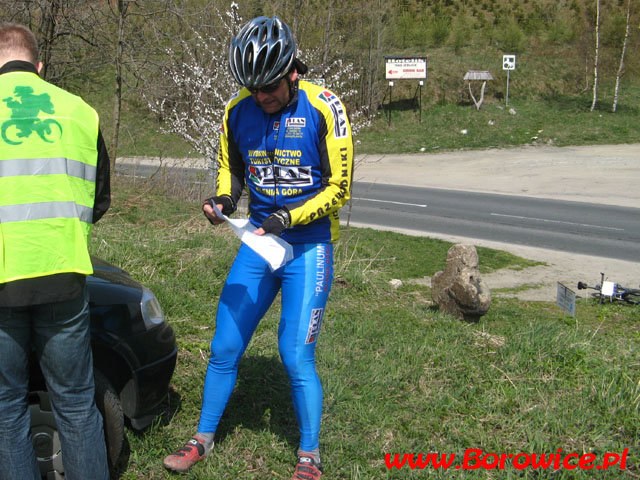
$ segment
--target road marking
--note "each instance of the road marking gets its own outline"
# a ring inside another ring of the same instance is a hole
[[[409,206],[414,206],[424,208],[428,207],[427,206],[426,204],[417,204],[401,202],[394,201],[390,201],[375,199],[366,198],[358,197],[351,197],[355,200],[361,200],[374,202],[387,203]]]
[[[563,224],[570,225],[587,227],[603,229],[607,230],[620,231],[625,231],[624,229],[612,227],[579,223],[570,222],[553,220],[530,217],[502,214],[495,213],[491,213],[491,216],[507,217],[512,218],[527,220],[533,220],[542,222]]]

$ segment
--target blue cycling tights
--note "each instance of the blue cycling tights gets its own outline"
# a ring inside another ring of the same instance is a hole
[[[331,244],[293,244],[294,258],[286,265],[272,273],[264,260],[242,243],[222,291],[217,311],[215,335],[211,343],[211,352],[205,380],[201,413],[198,431],[205,433],[215,431],[236,383],[238,363],[259,323],[281,289],[282,311],[278,333],[280,356],[290,381],[293,403],[300,431],[300,450],[309,451],[319,447],[319,434],[322,411],[322,388],[315,366],[315,349],[323,315],[333,278],[333,248]]]

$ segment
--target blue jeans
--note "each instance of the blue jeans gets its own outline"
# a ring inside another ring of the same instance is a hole
[[[315,367],[315,350],[323,316],[333,278],[333,246],[329,244],[293,244],[294,258],[286,265],[272,273],[265,262],[246,245],[242,244],[228,276],[220,298],[216,319],[216,330],[211,345],[211,353],[205,381],[202,407],[198,432],[215,432],[224,410],[235,386],[239,362],[260,321],[280,291],[282,306],[278,335],[280,356],[290,381],[293,403],[300,433],[300,450],[310,451],[319,447],[319,435],[321,424],[323,396],[322,386]]]
[[[30,433],[30,418],[28,406],[29,360],[30,352],[34,351],[45,378],[60,439],[66,480],[86,479],[109,480],[109,475],[101,415],[95,404],[92,354],[90,347],[90,323],[88,302],[84,295],[70,301],[24,307],[0,307],[0,479],[40,480],[40,475]]]

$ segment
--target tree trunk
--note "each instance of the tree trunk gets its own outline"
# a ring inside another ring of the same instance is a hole
[[[600,0],[596,0],[596,13],[595,36],[594,75],[593,96],[592,104],[590,110],[594,112],[597,102],[598,73],[599,54],[600,42]]]
[[[302,12],[302,8],[305,0],[295,0],[295,6],[293,14],[294,15],[293,20],[291,27],[293,33],[297,40],[299,33],[299,29],[300,15]]]
[[[327,64],[329,56],[330,42],[332,30],[332,18],[333,4],[333,0],[329,0],[329,4],[327,10],[327,22],[325,34],[324,50],[323,55],[322,61],[323,67]]]
[[[40,54],[40,59],[43,63],[43,67],[40,74],[42,78],[47,79],[47,72],[51,62],[52,53],[56,32],[57,17],[61,7],[59,0],[53,0],[43,8],[43,17],[39,37],[43,43]]]
[[[119,131],[121,123],[122,87],[122,73],[124,33],[128,4],[128,0],[118,0],[117,4],[118,20],[118,27],[116,43],[115,62],[115,88],[113,118],[113,137],[111,147],[109,154],[110,158],[111,172],[115,171],[115,166],[119,142]]]
[[[383,0],[378,0],[378,8],[371,12],[370,15],[369,37],[370,37],[368,48],[368,65],[363,67],[367,73],[367,86],[366,95],[361,102],[366,105],[368,113],[374,112],[377,105],[375,85],[379,84],[380,70],[377,66],[381,64],[383,55],[382,52],[382,44],[384,27],[383,22],[384,10],[386,2]],[[372,50],[375,42],[375,51]]]
[[[612,108],[612,112],[615,113],[617,109],[617,107],[619,96],[619,91],[620,79],[622,75],[624,68],[624,63],[626,51],[628,44],[630,32],[631,0],[628,0],[627,8],[626,25],[625,34],[622,49],[619,66],[616,76],[616,79],[614,93],[614,98]]]
[[[480,110],[484,100],[485,90],[487,82],[483,81],[481,88],[480,94],[480,98],[478,101],[473,94],[471,83],[469,80],[468,85],[470,95],[474,103],[477,110]]]

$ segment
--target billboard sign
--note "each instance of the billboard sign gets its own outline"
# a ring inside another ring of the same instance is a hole
[[[427,56],[405,56],[401,57],[397,56],[385,56],[385,75],[387,80],[404,79],[427,79]]]

